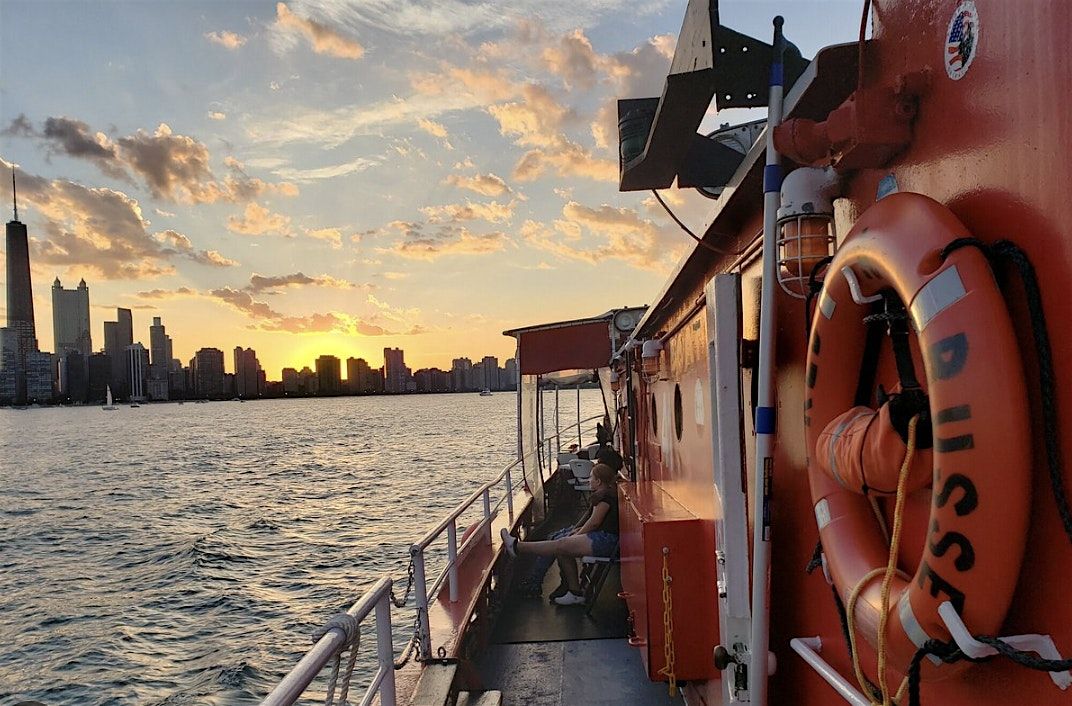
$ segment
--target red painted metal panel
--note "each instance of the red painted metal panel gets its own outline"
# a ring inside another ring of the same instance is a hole
[[[582,369],[594,369],[608,366],[611,354],[610,322],[598,321],[589,323],[528,331],[518,333],[520,370],[521,374],[541,374],[563,370]]]
[[[718,641],[717,607],[708,590],[715,583],[713,525],[699,519],[656,484],[643,483],[638,486],[629,485],[620,487],[623,524],[622,550],[623,582],[637,637],[641,640],[641,656],[651,680],[667,680],[660,672],[666,664],[664,649],[668,639],[672,639],[675,650],[675,676],[681,680],[714,678],[717,674],[711,659],[712,651]],[[663,586],[664,555],[670,578],[672,632],[667,629]]]

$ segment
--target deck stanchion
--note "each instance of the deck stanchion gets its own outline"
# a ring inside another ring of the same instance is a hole
[[[381,706],[396,706],[396,690],[394,669],[393,638],[391,615],[390,590],[380,598],[376,605],[375,615],[377,634],[377,653],[379,668],[383,676],[379,689],[380,700]]]
[[[428,609],[428,601],[423,550],[417,544],[410,548],[414,567],[414,582],[415,606],[418,613],[418,628],[420,632],[420,650],[422,655],[431,656],[431,645]]]
[[[576,414],[577,422],[578,444],[578,451],[582,445],[581,416],[580,408],[581,406],[581,390],[579,382],[576,386]]]
[[[456,519],[452,519],[448,525],[447,529],[448,535],[448,562],[449,598],[450,602],[456,602],[458,598],[457,535]]]
[[[512,522],[514,518],[513,491],[511,468],[508,466],[505,476],[505,487],[506,497],[509,519]]]
[[[763,182],[764,198],[763,263],[760,311],[757,394],[755,417],[756,453],[755,483],[752,491],[754,512],[753,529],[752,619],[749,671],[749,687],[752,703],[762,706],[767,705],[769,634],[769,581],[771,514],[770,501],[774,467],[775,416],[773,378],[775,354],[775,295],[778,267],[777,232],[777,212],[780,204],[781,171],[780,156],[774,144],[773,131],[782,121],[783,99],[783,62],[785,43],[782,32],[783,17],[774,17],[774,33],[766,134],[766,163]]]
[[[485,525],[487,543],[491,544],[492,539],[491,512],[490,489],[491,488],[485,487],[482,494],[483,498]]]

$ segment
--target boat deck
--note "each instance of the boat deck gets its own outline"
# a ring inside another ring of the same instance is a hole
[[[680,697],[670,698],[666,683],[653,683],[648,680],[639,652],[627,643],[627,607],[616,595],[621,589],[617,566],[613,568],[590,616],[582,605],[565,607],[550,604],[546,597],[559,583],[558,566],[552,566],[544,581],[544,597],[538,599],[507,592],[488,645],[475,664],[485,688],[502,691],[505,706],[555,706],[629,704],[640,706],[658,706],[683,703]],[[577,508],[565,508],[543,525],[550,529],[568,525],[575,517]],[[524,571],[528,568],[523,557],[517,570]]]

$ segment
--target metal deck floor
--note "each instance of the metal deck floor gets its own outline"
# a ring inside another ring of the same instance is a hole
[[[626,639],[600,639],[571,641],[489,645],[476,665],[487,688],[503,692],[504,706],[660,706],[684,703],[680,697],[670,699],[666,683],[651,683],[646,677],[638,651],[628,645]]]

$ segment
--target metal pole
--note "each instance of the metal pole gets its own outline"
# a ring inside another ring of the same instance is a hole
[[[560,391],[557,385],[555,387],[555,428],[556,448],[557,446],[556,452],[561,450],[561,444],[560,413],[559,395]]]
[[[756,443],[756,466],[753,493],[754,516],[753,533],[752,620],[749,674],[749,689],[752,702],[761,706],[767,705],[769,634],[769,604],[768,599],[771,517],[770,501],[773,478],[773,457],[775,436],[774,373],[776,322],[774,297],[777,277],[777,213],[780,203],[781,170],[780,157],[775,147],[773,132],[782,120],[783,100],[783,60],[785,45],[782,33],[783,17],[777,16],[773,20],[774,34],[766,140],[766,164],[764,172],[764,211],[763,262],[759,338],[759,358],[757,404],[755,421]]]
[[[506,471],[505,479],[506,497],[509,519],[512,522],[514,518],[513,491],[511,469],[509,466]]]
[[[415,546],[410,549],[414,567],[414,585],[416,609],[418,613],[418,625],[421,654],[428,657],[432,654],[431,649],[427,589],[423,551],[420,547]]]
[[[581,390],[579,382],[576,386],[576,410],[577,424],[578,446],[578,452],[582,444],[581,421],[581,414],[580,410],[581,400]]]
[[[484,515],[487,535],[486,539],[488,544],[491,544],[492,539],[491,520],[490,488],[485,487],[483,494]]]
[[[379,666],[384,674],[383,680],[380,685],[380,702],[382,706],[396,706],[396,691],[393,658],[393,639],[391,617],[390,591],[382,596],[376,605],[375,614],[377,633],[377,651]]]
[[[458,598],[458,578],[457,555],[457,540],[456,519],[452,519],[447,527],[448,537],[448,560],[449,598],[450,602],[456,602]]]

